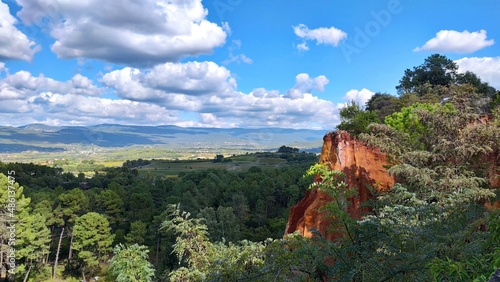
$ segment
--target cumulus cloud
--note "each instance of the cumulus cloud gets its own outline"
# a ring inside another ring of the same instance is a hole
[[[40,50],[40,47],[36,45],[33,41],[29,40],[27,36],[16,28],[15,25],[17,21],[10,13],[8,5],[0,1],[0,60],[20,60],[31,61],[35,53]],[[0,65],[0,71],[3,69]]]
[[[464,73],[467,71],[470,71],[476,74],[484,81],[489,83],[493,87],[500,90],[500,57],[472,57],[470,58],[466,57],[455,61],[459,67],[458,71]]]
[[[25,24],[34,23],[42,24],[44,18],[52,19],[49,24],[50,34],[56,41],[52,46],[52,51],[62,58],[92,58],[120,64],[128,64],[140,66],[149,66],[168,61],[177,61],[184,57],[210,53],[215,48],[225,43],[226,33],[221,26],[206,20],[207,12],[200,0],[148,0],[140,1],[128,0],[106,1],[70,1],[48,0],[16,0],[22,8],[18,14]],[[224,28],[228,31],[229,25],[225,24]]]
[[[15,126],[31,123],[42,123],[50,125],[84,125],[104,123],[145,124],[145,122],[153,124],[175,123],[178,120],[174,113],[156,105],[125,100],[114,100],[102,98],[70,94],[60,94],[48,92],[44,92],[24,100],[8,100],[5,105],[10,108],[10,113],[0,107],[0,117],[4,116],[14,115],[19,117],[10,119],[20,124],[9,124]]]
[[[367,101],[371,100],[370,99],[375,93],[365,88],[361,89],[363,90],[359,90],[353,89],[349,91],[344,95],[342,99],[351,102],[349,101],[354,101],[362,107],[364,107]],[[340,108],[344,107],[347,104],[340,104]]]
[[[321,75],[315,78],[311,78],[307,73],[301,73],[296,76],[296,83],[293,88],[287,91],[286,97],[294,99],[299,98],[303,98],[304,94],[312,92],[313,90],[320,91],[324,91],[324,86],[328,84],[329,80],[323,75]]]
[[[184,108],[193,104],[193,99],[188,96],[213,95],[227,95],[233,91],[236,87],[236,83],[229,70],[212,62],[189,62],[185,63],[167,63],[155,66],[151,71],[142,71],[138,69],[129,67],[119,70],[113,71],[104,75],[101,80],[104,84],[115,89],[122,98],[139,101],[151,101],[174,105]]]
[[[34,76],[27,72],[21,71],[0,79],[0,98],[3,102],[0,108],[0,119],[20,122],[12,125],[20,125],[28,123],[43,123],[53,125],[84,125],[102,123],[140,124],[172,124],[181,126],[252,127],[322,128],[332,129],[339,120],[337,107],[331,102],[312,95],[311,91],[323,91],[328,80],[324,75],[312,77],[305,73],[298,74],[295,79],[295,84],[285,93],[258,87],[249,93],[238,92],[236,83],[229,70],[212,62],[188,62],[186,63],[165,63],[147,70],[127,67],[104,74],[101,79],[102,86],[96,86],[86,76],[76,75],[68,81],[59,81],[43,76]],[[105,93],[109,95],[116,96],[115,100],[97,95]],[[186,116],[197,117],[198,119],[182,118]]]
[[[453,30],[442,30],[437,33],[435,37],[426,42],[422,47],[418,47],[413,50],[417,52],[422,51],[449,52],[458,53],[472,53],[476,51],[492,45],[494,44],[494,39],[487,40],[487,34],[485,30],[481,30],[476,32],[470,32],[466,30],[460,32]]]
[[[284,127],[310,128],[314,126],[321,128],[331,124],[331,129],[338,120],[338,111],[333,103],[314,96],[309,92],[314,90],[323,92],[325,85],[330,81],[323,75],[313,78],[305,73],[297,75],[295,85],[284,94],[276,90],[269,90],[262,88],[257,88],[247,94],[236,90],[236,83],[228,70],[211,62],[189,62],[184,64],[178,63],[170,63],[159,65],[149,71],[129,68],[113,71],[104,75],[101,82],[113,90],[122,98],[161,105],[165,108],[185,112],[199,113],[199,122],[193,122],[188,121],[177,123],[182,125],[211,126],[225,126],[229,127],[240,126],[267,127],[273,126]]]
[[[305,40],[309,40],[316,41],[316,44],[322,44],[334,46],[338,46],[339,42],[346,38],[347,38],[347,33],[343,31],[332,26],[331,28],[322,27],[315,29],[309,29],[305,24],[300,24],[293,27],[294,33],[300,38]],[[297,45],[298,50],[304,50],[307,46],[304,41],[304,43]]]
[[[101,89],[96,86],[86,77],[79,74],[75,75],[71,80],[64,82],[57,81],[46,77],[42,74],[36,77],[26,71],[20,71],[10,75],[8,74],[4,79],[0,80],[0,99],[21,99],[33,96],[45,91],[80,95],[99,95],[103,93],[104,89]]]

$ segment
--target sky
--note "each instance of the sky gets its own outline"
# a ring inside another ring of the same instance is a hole
[[[353,0],[349,1],[323,0],[204,0],[116,0],[110,1],[88,0],[0,0],[0,126],[17,126],[38,123],[54,126],[109,124],[148,125],[174,125],[187,127],[300,128],[333,130],[340,120],[339,111],[351,99],[363,105],[376,92],[397,95],[395,87],[404,74],[404,70],[422,64],[429,55],[439,53],[457,62],[460,72],[471,71],[495,88],[500,89],[500,23],[498,19],[500,0],[456,0],[452,1],[408,0]]]

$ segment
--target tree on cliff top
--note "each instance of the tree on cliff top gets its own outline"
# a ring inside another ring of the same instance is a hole
[[[350,101],[345,107],[340,110],[341,124],[337,125],[337,129],[342,130],[348,131],[352,136],[358,136],[359,134],[367,132],[366,127],[371,123],[376,122],[380,122],[377,114],[371,111],[365,111],[359,104],[354,101]]]
[[[433,86],[449,86],[454,82],[457,74],[458,67],[456,63],[442,55],[434,54],[425,59],[422,65],[413,68],[412,70],[408,69],[405,70],[404,75],[399,82],[399,85],[395,87],[400,95],[404,93],[415,92],[422,96],[421,87],[427,83],[431,84]]]
[[[402,78],[400,79],[399,84],[396,88],[400,95],[411,93],[415,93],[419,96],[423,96],[428,95],[430,89],[448,88],[452,85],[463,85],[468,84],[476,88],[478,93],[485,97],[491,97],[495,95],[495,88],[491,87],[488,83],[482,81],[475,73],[468,71],[464,73],[458,73],[458,65],[452,60],[440,54],[433,54],[425,59],[424,63],[411,69],[406,69]],[[441,96],[447,92],[445,91],[441,91],[439,96]]]

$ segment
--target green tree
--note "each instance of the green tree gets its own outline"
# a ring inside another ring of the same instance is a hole
[[[213,162],[216,163],[220,163],[224,162],[224,156],[220,154],[217,154],[214,158]]]
[[[434,54],[425,59],[422,65],[412,68],[414,70],[406,69],[404,75],[399,82],[399,84],[396,88],[399,94],[414,92],[421,96],[424,95],[426,89],[424,86],[427,82],[431,86],[445,86],[447,87],[452,85],[456,79],[458,67],[455,62],[442,55]]]
[[[59,195],[56,202],[58,206],[53,210],[54,218],[49,222],[54,224],[54,226],[60,228],[59,236],[54,263],[53,274],[54,280],[56,277],[62,243],[65,236],[70,236],[70,239],[68,255],[68,260],[71,260],[73,248],[73,235],[72,231],[76,218],[83,214],[88,210],[89,200],[80,188],[75,188]]]
[[[408,141],[412,144],[412,148],[418,148],[422,149],[424,145],[423,143],[428,134],[426,126],[420,121],[419,112],[425,112],[446,111],[452,114],[456,113],[457,111],[453,104],[449,103],[442,105],[438,103],[434,104],[418,103],[418,102],[408,107],[402,108],[401,111],[393,113],[385,118],[385,124],[403,133],[408,134]]]
[[[119,243],[113,250],[114,256],[109,262],[109,270],[114,279],[113,281],[120,282],[143,282],[152,281],[155,271],[152,264],[148,260],[148,253],[149,251],[146,246],[136,244],[126,247]]]
[[[103,190],[99,196],[99,205],[102,207],[104,214],[110,223],[111,226],[118,226],[122,221],[124,210],[124,203],[122,199],[118,194],[118,193],[112,190]]]
[[[381,122],[380,121],[376,113],[370,111],[366,111],[358,104],[354,101],[352,101],[347,104],[347,106],[341,109],[340,112],[341,121],[339,125],[337,125],[337,129],[344,130],[348,132],[354,136],[358,136],[359,134],[367,132],[367,126],[371,123]]]
[[[85,273],[95,273],[94,270],[98,265],[99,261],[105,261],[106,255],[111,249],[111,245],[114,239],[114,235],[112,235],[108,220],[103,216],[94,212],[89,212],[76,219],[75,225],[73,230],[74,240],[73,248],[78,252],[78,257],[82,262],[82,274],[85,281]]]
[[[480,111],[476,102],[478,95],[470,85],[450,86],[449,105],[416,105],[407,109],[405,113],[394,115],[395,118],[386,125],[370,125],[371,134],[361,136],[369,144],[380,148],[391,155],[395,161],[388,171],[395,176],[399,183],[394,186],[391,191],[380,195],[375,203],[374,214],[366,217],[362,222],[359,229],[363,238],[370,238],[370,246],[365,246],[366,255],[362,259],[366,269],[371,269],[381,277],[391,272],[396,280],[416,280],[472,281],[491,271],[487,269],[491,262],[492,247],[487,244],[487,238],[490,234],[479,231],[476,225],[487,222],[488,213],[482,204],[496,196],[488,184],[485,173],[491,164],[487,160],[499,142],[500,130],[494,123],[478,123]],[[412,142],[412,132],[417,132],[420,137],[419,142]]]
[[[132,221],[141,221],[146,222],[150,221],[153,214],[154,203],[151,195],[146,191],[141,192],[135,192],[130,195],[127,201],[126,206],[127,213],[127,218]]]
[[[460,85],[463,84],[468,84],[476,88],[477,92],[481,94],[481,96],[486,97],[492,97],[494,96],[496,92],[495,88],[491,87],[487,82],[483,82],[475,73],[468,71],[464,72],[466,73],[459,73],[456,78],[456,83]]]
[[[46,225],[45,218],[39,214],[35,214],[29,215],[26,218],[19,220],[15,230],[19,230],[18,233],[16,245],[17,252],[16,256],[17,256],[24,261],[23,268],[20,268],[19,271],[26,269],[26,279],[33,268],[39,269],[45,262],[45,257],[49,252],[50,232]]]
[[[299,151],[299,149],[298,148],[290,147],[284,145],[280,147],[277,152],[280,153],[298,153]]]
[[[174,251],[178,258],[180,265],[182,266],[169,273],[170,281],[235,281],[243,275],[255,274],[264,264],[264,249],[265,245],[260,243],[243,242],[239,245],[232,244],[226,245],[222,243],[211,243],[209,240],[209,235],[207,231],[207,226],[202,223],[202,219],[195,218],[191,218],[189,213],[181,212],[177,206],[171,206],[169,209],[169,215],[162,225],[162,229],[174,231],[177,237],[174,247]]]
[[[50,232],[45,224],[45,218],[39,214],[33,214],[29,205],[32,199],[24,196],[23,187],[17,184],[14,171],[9,171],[8,177],[0,172],[0,187],[4,187],[0,191],[0,210],[3,217],[0,226],[0,247],[1,251],[0,258],[0,265],[3,266],[4,262],[9,262],[14,254],[16,263],[7,265],[15,267],[16,273],[25,275],[25,281],[28,279],[33,267],[38,268],[43,265],[45,256],[49,252]],[[8,272],[11,277],[13,272]],[[12,253],[10,250],[16,250]]]
[[[401,109],[401,102],[398,97],[393,96],[389,94],[383,93],[375,93],[366,103],[366,111],[374,112],[377,116],[380,121],[384,120],[386,116],[398,111]]]
[[[213,207],[208,207],[201,210],[198,216],[204,219],[207,226],[211,241],[214,242],[222,241],[229,242],[237,242],[240,238],[240,226],[234,213],[232,207],[225,207],[219,206],[216,211]]]
[[[136,221],[132,223],[131,222],[130,231],[126,236],[125,234],[125,239],[127,243],[132,244],[137,243],[135,244],[140,244],[144,243],[147,230],[147,224],[142,222],[143,221]]]

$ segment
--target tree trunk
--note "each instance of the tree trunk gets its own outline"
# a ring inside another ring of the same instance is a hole
[[[69,248],[68,259],[68,261],[71,260],[72,256],[72,245],[73,239],[73,235],[71,232],[71,235],[69,236],[71,236]]]
[[[24,278],[23,282],[26,282],[28,279],[32,266],[30,263],[30,266]]]
[[[64,230],[64,226],[61,231],[61,233],[59,237],[58,247],[57,248],[56,255],[54,263],[53,278],[54,280],[56,277],[57,268],[58,262],[60,249],[63,236]]]
[[[82,268],[82,275],[83,279],[82,282],[86,282],[86,281],[85,272],[84,274],[85,270],[86,269]]]

